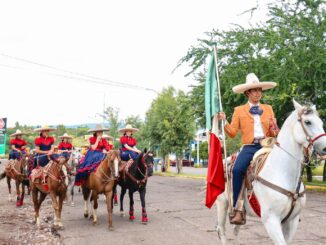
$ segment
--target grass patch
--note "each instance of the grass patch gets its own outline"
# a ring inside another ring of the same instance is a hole
[[[312,175],[317,176],[322,176],[323,174],[323,172],[324,164],[321,164],[321,165],[313,169],[312,170]]]
[[[180,177],[197,178],[204,178],[202,179],[206,178],[206,175],[204,174],[197,174],[183,173],[179,174],[170,172],[156,172],[155,175],[163,176],[176,177]]]
[[[305,182],[305,185],[310,186],[315,186],[326,187],[326,182],[320,181],[315,181],[311,182]]]

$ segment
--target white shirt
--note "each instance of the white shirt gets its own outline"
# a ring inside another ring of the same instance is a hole
[[[261,122],[260,115],[252,115],[254,119],[254,138],[263,138],[265,137]],[[250,108],[254,105],[249,102]],[[259,106],[259,104],[256,105]]]

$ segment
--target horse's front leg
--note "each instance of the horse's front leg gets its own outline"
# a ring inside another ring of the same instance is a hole
[[[10,203],[12,201],[11,190],[11,178],[7,176],[6,178],[7,182],[8,190],[9,193],[8,200]]]
[[[65,226],[62,223],[61,217],[63,204],[64,200],[66,196],[66,189],[64,188],[59,195],[59,202],[58,204],[59,208],[58,213],[58,217],[57,224],[59,228],[63,228]]]
[[[87,188],[84,186],[82,186],[82,190],[84,201],[84,217],[87,218],[88,218],[89,214],[89,207],[90,197],[91,191]]]
[[[217,224],[216,229],[218,236],[221,241],[222,245],[225,245],[227,240],[226,238],[225,231],[225,227],[227,214],[228,208],[228,203],[226,195],[226,191],[217,198],[216,204],[217,210]]]
[[[71,184],[70,188],[71,202],[71,206],[74,206],[74,186],[75,178],[73,177],[71,177],[71,182],[70,186]]]
[[[130,189],[129,190],[128,194],[129,193],[130,204],[129,213],[129,220],[132,221],[135,219],[134,212],[134,204],[133,195],[134,191]]]
[[[55,212],[54,222],[54,226],[57,227],[59,227],[59,219],[60,221],[59,212],[60,214],[59,209],[59,204],[57,200],[57,195],[55,191],[51,191],[50,194],[51,199],[52,201],[52,205]]]
[[[273,240],[274,244],[282,245],[286,245],[287,244],[284,237],[281,223],[280,218],[273,214],[270,214],[263,211],[262,214],[262,221],[264,225],[264,226],[268,233],[270,237]]]
[[[20,199],[20,205],[22,206],[24,203],[25,190],[25,186],[24,181],[21,182],[22,190],[22,191]]]
[[[108,226],[109,230],[113,230],[114,229],[112,221],[112,202],[113,192],[112,190],[108,192],[106,192],[106,198],[108,214]]]
[[[18,207],[22,205],[21,203],[20,188],[20,182],[19,180],[15,180],[16,190],[16,196],[17,194],[16,201],[16,207]]]
[[[98,200],[98,196],[97,192],[93,190],[92,192],[91,199],[91,206],[93,201],[92,211],[93,223],[93,225],[95,225],[97,224],[97,216]]]
[[[125,216],[124,211],[123,203],[124,197],[126,193],[126,188],[121,186],[120,202],[120,216]]]
[[[140,195],[141,202],[142,208],[142,222],[143,224],[147,224],[148,220],[148,218],[145,205],[146,205],[145,200],[146,191],[146,187],[145,186],[141,188],[140,189],[139,191]]]

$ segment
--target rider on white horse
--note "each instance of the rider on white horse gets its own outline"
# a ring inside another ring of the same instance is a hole
[[[244,176],[251,161],[254,155],[261,147],[260,141],[266,137],[276,137],[279,130],[276,124],[276,121],[272,107],[266,104],[260,104],[260,100],[262,97],[262,91],[274,88],[277,84],[274,82],[260,82],[256,75],[253,72],[247,75],[245,84],[241,84],[232,88],[235,93],[244,93],[248,98],[248,103],[237,107],[234,110],[231,124],[226,121],[225,128],[225,132],[232,138],[236,136],[239,130],[241,131],[243,147],[239,154],[232,170],[233,178],[233,210],[232,215],[233,217],[230,222],[234,224],[243,224],[243,210],[238,200],[243,181]],[[219,120],[226,120],[226,115],[222,111],[218,116]]]

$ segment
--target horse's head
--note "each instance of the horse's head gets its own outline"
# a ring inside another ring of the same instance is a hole
[[[144,167],[144,168],[147,172],[147,176],[152,176],[153,174],[153,170],[154,160],[153,153],[151,151],[147,151],[147,150],[145,147],[144,153],[142,157],[142,163]]]
[[[108,166],[110,170],[113,177],[116,178],[118,177],[119,173],[119,164],[121,163],[120,154],[118,150],[113,150],[109,151],[107,156],[108,162]]]
[[[294,137],[297,143],[307,148],[313,146],[314,150],[320,155],[326,155],[326,136],[325,132],[323,128],[323,123],[319,116],[315,106],[302,106],[297,102],[294,99],[293,102],[295,108],[295,112],[297,115],[297,121],[294,125],[293,129]]]

